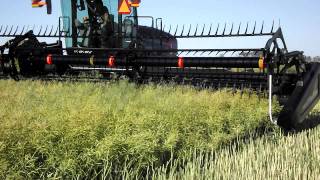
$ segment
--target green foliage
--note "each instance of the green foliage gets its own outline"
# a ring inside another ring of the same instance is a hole
[[[147,176],[161,166],[192,157],[190,150],[196,149],[205,152],[219,149],[223,145],[240,136],[244,136],[249,132],[267,124],[267,102],[254,95],[242,95],[238,93],[232,94],[226,90],[214,92],[208,90],[198,91],[190,87],[184,87],[149,85],[139,87],[126,81],[98,84],[88,83],[28,82],[0,81],[0,179],[7,178],[23,179],[28,178],[51,178],[76,179],[86,177],[94,178],[127,177],[138,177]]]

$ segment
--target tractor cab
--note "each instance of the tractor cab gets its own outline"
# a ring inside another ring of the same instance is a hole
[[[66,47],[107,48],[127,48],[136,36],[136,30],[138,26],[137,8],[132,6],[129,4],[122,4],[124,3],[128,3],[128,1],[108,0],[61,0],[62,16],[59,21],[63,26],[64,31],[68,33],[72,38],[66,38]],[[121,14],[119,14],[119,10],[128,11]]]

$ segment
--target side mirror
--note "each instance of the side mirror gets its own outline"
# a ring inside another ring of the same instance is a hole
[[[52,14],[52,4],[51,0],[46,0],[47,12],[47,14]]]

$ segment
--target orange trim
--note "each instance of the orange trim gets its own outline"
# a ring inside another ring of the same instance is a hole
[[[264,69],[266,68],[265,60],[263,56],[260,56],[260,58],[258,62],[259,69],[263,70]]]
[[[49,54],[46,59],[46,63],[49,65],[52,65],[53,63],[52,56],[53,55]]]
[[[184,68],[184,61],[183,57],[179,57],[178,62],[178,67],[180,68]]]
[[[115,65],[115,57],[114,56],[110,56],[108,59],[108,66],[110,67],[114,67]]]

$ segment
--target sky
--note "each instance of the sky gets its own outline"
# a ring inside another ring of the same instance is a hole
[[[219,22],[223,26],[226,22],[229,28],[233,22],[236,25],[248,23],[253,25],[256,20],[259,25],[264,21],[267,28],[271,29],[272,22],[275,21],[278,28],[279,20],[281,25],[289,51],[297,50],[304,51],[306,55],[313,56],[320,55],[320,0],[267,0],[263,1],[259,0],[203,0],[199,1],[193,0],[162,0],[158,1],[152,0],[142,0],[141,5],[138,10],[140,15],[157,17],[161,17],[166,27],[186,24],[186,28],[190,24],[194,26],[198,24],[201,28],[203,24],[216,26]],[[46,8],[31,8],[31,0],[11,0],[9,1],[2,1],[0,8],[1,19],[0,24],[5,25],[46,25],[57,25],[59,16],[61,15],[60,0],[53,0],[53,15],[46,15]],[[179,40],[179,48],[259,48],[264,47],[267,38],[213,38],[209,39]],[[3,38],[0,43],[4,42]]]

